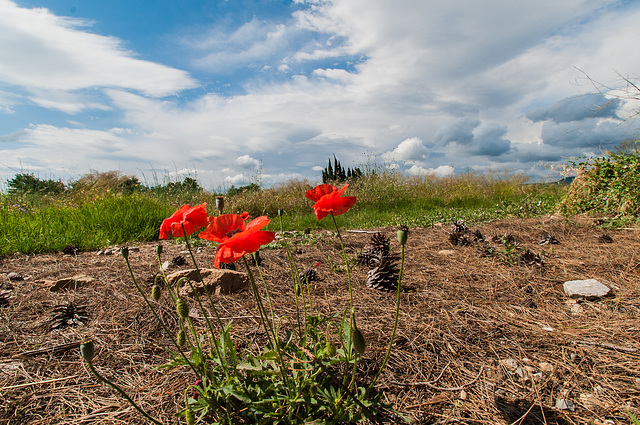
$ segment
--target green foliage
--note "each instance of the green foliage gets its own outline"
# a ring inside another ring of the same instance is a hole
[[[255,183],[250,183],[249,185],[241,186],[237,188],[233,185],[228,189],[226,194],[231,197],[241,195],[252,193],[259,192],[261,189],[259,185]]]
[[[387,359],[393,343],[398,316],[400,289],[397,298],[394,330],[385,359],[378,373],[368,386],[358,382],[358,361],[366,348],[365,337],[357,327],[350,274],[348,279],[351,304],[342,312],[314,314],[309,281],[302,283],[289,245],[283,240],[292,277],[292,285],[288,288],[295,300],[297,314],[293,317],[276,318],[267,285],[263,277],[264,295],[257,287],[254,273],[244,257],[244,262],[263,329],[268,341],[257,348],[252,344],[239,351],[231,333],[231,323],[222,321],[216,309],[216,303],[205,290],[215,322],[209,319],[209,314],[189,279],[185,277],[172,284],[162,271],[155,283],[162,281],[169,296],[161,297],[158,288],[152,289],[152,298],[170,304],[178,313],[178,325],[170,324],[158,315],[159,306],[152,304],[137,282],[125,248],[121,251],[135,286],[172,343],[175,350],[165,368],[181,367],[193,371],[193,383],[185,391],[185,406],[181,413],[189,423],[209,423],[222,424],[253,423],[266,424],[353,423],[382,418],[393,412],[390,407],[381,401],[381,393],[372,389]],[[199,309],[200,317],[205,319],[208,332],[197,329],[185,300],[178,295],[180,285],[189,285],[195,299],[191,305]],[[148,417],[123,391],[119,391],[124,398]],[[339,229],[336,224],[348,272],[347,259]],[[192,252],[189,237],[185,236],[185,245]],[[157,250],[158,262],[162,263],[161,250]]]
[[[149,240],[156,236],[161,221],[183,204],[196,205],[207,201],[213,209],[212,194],[202,190],[194,179],[147,188],[139,183],[135,177],[122,176],[116,172],[90,174],[72,184],[72,188],[56,196],[24,195],[4,195],[0,200],[0,256],[18,252],[33,252],[56,251],[69,244],[88,249],[122,241]],[[555,210],[557,201],[566,191],[566,186],[551,184],[527,184],[522,177],[505,175],[468,173],[449,177],[408,177],[383,169],[376,169],[351,182],[346,195],[359,197],[351,212],[340,217],[343,225],[350,228],[365,228],[406,224],[413,227],[429,227],[437,223],[463,219],[470,224],[484,222],[510,216],[529,217],[549,213]],[[313,187],[305,180],[294,180],[262,190],[255,184],[237,188],[225,197],[225,213],[249,212],[253,216],[266,215],[274,218],[282,207],[285,230],[325,228],[332,223],[326,221],[318,222],[310,211],[313,202],[305,197],[305,192]]]
[[[561,212],[570,214],[583,213],[608,213],[623,216],[634,216],[640,211],[640,156],[637,149],[637,141],[630,145],[624,146],[616,152],[607,152],[603,157],[594,157],[571,163],[579,174],[572,183],[568,192],[559,205]]]
[[[328,162],[328,166],[322,171],[322,183],[339,182],[343,182],[347,180],[354,180],[364,175],[360,168],[356,167],[354,169],[348,168],[345,170],[334,154],[333,157],[333,166],[330,158]]]
[[[0,256],[16,253],[32,253],[58,251],[71,244],[81,249],[92,249],[110,245],[140,240],[152,240],[157,238],[159,227],[163,219],[172,213],[174,208],[162,200],[142,195],[133,195],[127,196],[109,195],[77,205],[67,201],[49,203],[35,206],[32,202],[5,196],[0,197]]]
[[[11,195],[23,195],[27,194],[50,195],[57,195],[63,192],[66,188],[65,184],[60,181],[55,181],[50,179],[42,180],[36,177],[33,174],[19,173],[12,179],[7,180],[8,192]]]

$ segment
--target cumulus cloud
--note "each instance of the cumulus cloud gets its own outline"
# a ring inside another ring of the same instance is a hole
[[[422,140],[417,137],[412,137],[401,142],[393,151],[384,153],[382,155],[383,159],[390,161],[423,161],[429,157],[429,150],[424,145]]]
[[[440,127],[435,134],[433,138],[434,143],[441,146],[445,146],[451,143],[455,143],[459,145],[469,145],[473,143],[474,137],[473,130],[481,124],[481,121],[475,118],[467,117],[462,117]]]
[[[228,176],[224,177],[223,181],[225,184],[236,185],[243,185],[248,183],[250,179],[249,177],[244,174],[240,173],[232,176]]]
[[[243,156],[239,156],[236,160],[235,163],[242,168],[248,169],[251,168],[258,168],[260,165],[260,161],[251,157],[250,155],[241,155]]]
[[[526,117],[535,122],[551,120],[558,124],[574,121],[579,121],[591,118],[608,118],[619,119],[618,111],[622,103],[622,99],[609,99],[602,93],[577,96],[563,99],[546,108],[540,108],[527,113]]]
[[[474,153],[477,155],[485,155],[494,157],[499,156],[509,151],[511,146],[511,142],[503,137],[507,132],[507,128],[494,122],[486,122],[488,123],[483,123],[475,129],[473,142],[475,147]]]
[[[433,175],[441,177],[445,177],[454,173],[454,167],[449,165],[445,165],[439,166],[435,168],[425,168],[419,165],[415,164],[413,166],[406,170],[407,174],[415,176],[422,176]]]

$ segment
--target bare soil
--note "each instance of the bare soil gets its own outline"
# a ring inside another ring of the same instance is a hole
[[[377,385],[386,399],[415,424],[448,423],[493,424],[597,424],[630,423],[626,408],[638,416],[640,405],[640,228],[607,230],[594,225],[594,219],[548,216],[529,219],[511,219],[470,227],[481,232],[486,242],[474,241],[470,234],[468,246],[454,246],[450,241],[450,222],[439,227],[411,229],[407,245],[399,326],[390,360]],[[96,251],[73,254],[17,255],[0,259],[0,424],[143,424],[143,418],[110,388],[94,379],[79,356],[78,342],[91,337],[98,346],[94,362],[99,371],[123,387],[155,417],[168,424],[178,422],[174,415],[183,404],[185,388],[196,379],[188,369],[157,369],[169,359],[168,341],[133,285],[121,255],[97,255]],[[352,263],[356,315],[368,345],[360,368],[363,381],[372,376],[382,361],[393,323],[395,295],[366,287],[367,267]],[[315,267],[321,279],[313,284],[314,307],[328,312],[341,311],[348,306],[347,276],[342,265],[340,245],[333,233],[314,229],[316,243],[294,245],[298,267]],[[252,295],[248,291],[214,297],[224,321],[233,319],[233,332],[238,345],[250,346],[261,334]],[[280,316],[295,316],[290,274],[283,249],[262,250],[262,270]],[[129,256],[139,283],[149,291],[158,267],[154,243],[136,245]],[[612,288],[612,295],[601,299],[575,302],[564,295],[564,281],[594,278]],[[366,231],[342,231],[349,256],[353,258],[370,241],[372,231],[380,231],[391,239],[391,250],[399,253],[394,227]],[[51,330],[57,306],[72,303],[89,318],[83,323]],[[50,292],[51,281],[80,274],[96,279],[80,287]],[[163,261],[183,256],[188,262],[177,269],[192,267],[181,243],[163,241]],[[201,247],[196,255],[201,267],[212,267],[214,247]],[[163,316],[175,325],[171,310],[167,307]],[[502,242],[509,233],[514,239],[511,248]],[[9,273],[19,273],[23,280],[9,281]],[[552,235],[559,243],[540,245]],[[529,249],[535,256],[522,256]]]

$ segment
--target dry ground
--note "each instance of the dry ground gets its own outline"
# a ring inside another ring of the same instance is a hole
[[[640,229],[603,230],[590,219],[568,219],[550,216],[531,219],[510,219],[473,227],[486,237],[513,235],[518,246],[510,258],[501,252],[506,247],[498,242],[484,244],[493,247],[495,254],[483,250],[480,241],[468,246],[453,246],[449,240],[449,226],[410,230],[403,284],[410,290],[402,294],[399,329],[392,355],[378,386],[388,400],[416,424],[443,423],[554,423],[579,424],[630,423],[625,408],[637,414],[640,409]],[[76,343],[91,336],[97,343],[96,368],[130,391],[140,404],[166,423],[177,423],[173,415],[179,409],[185,388],[195,379],[188,370],[157,370],[168,359],[167,340],[134,288],[121,255],[74,254],[18,255],[0,260],[0,346],[0,424],[142,424],[142,418],[112,390],[94,379],[80,359]],[[362,364],[363,374],[371,376],[382,359],[392,326],[395,296],[365,287],[367,269],[360,265],[353,270],[357,318],[369,345]],[[347,274],[340,271],[341,251],[332,234],[320,230],[317,244],[295,246],[299,267],[316,267],[322,280],[313,285],[316,307],[329,311],[343,310],[348,303]],[[234,337],[246,344],[260,332],[251,294],[246,292],[215,297],[222,316],[234,319]],[[263,250],[263,273],[274,296],[278,315],[294,315],[288,267],[282,250]],[[595,278],[613,288],[613,295],[597,301],[571,302],[563,292],[563,281]],[[155,244],[142,244],[129,256],[140,282],[148,288],[158,267],[154,254]],[[86,306],[88,321],[82,325],[50,330],[54,307],[70,302]],[[90,275],[96,282],[77,289],[51,293],[43,282],[78,274]],[[370,240],[370,232],[344,232],[348,253],[353,257]],[[543,264],[523,264],[516,260],[527,248],[542,255]],[[165,261],[177,257],[185,246],[165,241]],[[212,265],[213,248],[207,247],[197,254],[201,267]],[[399,251],[394,228],[378,229],[390,238],[392,250]],[[9,272],[21,273],[23,281],[8,281]],[[539,245],[550,234],[561,243]],[[569,409],[557,409],[557,399],[566,399]]]

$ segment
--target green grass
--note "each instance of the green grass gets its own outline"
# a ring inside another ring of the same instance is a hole
[[[207,202],[209,214],[215,214],[214,195],[203,191],[187,192],[175,197],[151,191],[126,195],[105,191],[79,191],[53,196],[25,195],[0,196],[0,257],[16,253],[35,253],[57,251],[68,245],[74,245],[81,249],[93,249],[111,245],[156,240],[162,220],[170,215],[183,203],[196,204]],[[437,223],[463,219],[470,223],[479,223],[512,216],[525,217],[552,212],[567,189],[558,185],[529,185],[519,176],[482,175],[471,173],[445,178],[408,178],[395,173],[385,172],[364,176],[351,184],[345,195],[358,197],[358,201],[349,213],[338,217],[339,226],[347,228],[366,228],[404,224],[413,227],[428,227]],[[225,213],[238,213],[248,211],[253,217],[265,214],[273,219],[270,230],[280,230],[277,214],[278,207],[284,209],[283,221],[285,230],[332,228],[331,220],[317,221],[311,207],[313,202],[305,197],[305,192],[312,187],[307,181],[293,181],[269,189],[239,193],[225,199]]]

